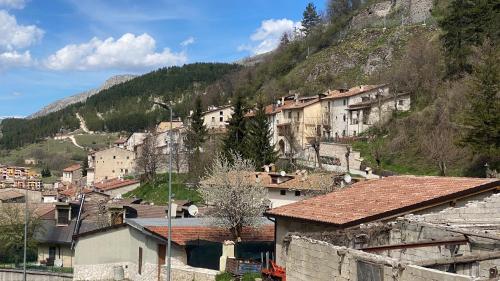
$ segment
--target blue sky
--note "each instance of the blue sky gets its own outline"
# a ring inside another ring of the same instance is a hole
[[[53,101],[98,86],[110,76],[129,73],[140,74],[164,66],[196,62],[231,62],[244,57],[268,51],[274,48],[280,35],[284,32],[297,28],[308,0],[254,0],[250,1],[236,0],[157,0],[153,1],[135,0],[0,0],[0,116],[26,116]],[[325,0],[314,1],[319,10],[324,10]]]

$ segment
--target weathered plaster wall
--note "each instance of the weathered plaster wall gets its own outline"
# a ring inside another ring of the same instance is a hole
[[[390,258],[367,253],[357,250],[340,247],[324,242],[301,237],[293,236],[290,243],[286,260],[287,278],[288,281],[328,281],[332,280],[341,281],[351,281],[358,280],[358,263],[364,263],[369,265],[379,271],[383,280],[416,281],[462,281],[475,280],[474,278],[467,276],[449,273],[417,266],[401,264],[397,260]]]

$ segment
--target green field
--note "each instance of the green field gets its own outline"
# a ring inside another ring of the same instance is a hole
[[[88,148],[94,150],[98,150],[106,148],[110,146],[115,141],[118,139],[118,134],[112,133],[108,133],[110,134],[83,134],[75,135],[75,138],[78,144],[86,148]]]
[[[168,186],[167,184],[168,174],[160,174],[155,181],[148,183],[144,183],[139,187],[133,191],[124,194],[125,198],[137,197],[149,202],[152,202],[157,205],[165,205],[168,200]],[[187,179],[187,174],[172,174],[172,189],[173,199],[184,200],[190,200],[196,203],[202,201],[200,194],[194,189],[188,187],[185,183]]]

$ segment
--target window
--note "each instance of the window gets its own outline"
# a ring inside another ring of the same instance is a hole
[[[301,191],[295,191],[295,196],[300,196],[301,195]]]
[[[346,131],[344,129],[342,132],[342,136],[345,136],[346,135]]]
[[[347,99],[344,99],[343,101],[343,105],[347,105]]]
[[[113,156],[113,159],[116,159],[116,156]]]
[[[212,123],[216,122],[215,121],[215,117],[212,117]]]
[[[220,122],[223,122],[223,117],[222,116],[219,118]]]
[[[400,100],[399,99],[398,104],[402,106],[403,104],[404,106],[404,100]]]
[[[220,115],[222,116],[223,115],[223,111],[220,111]]]
[[[70,218],[69,217],[69,209],[57,209],[57,224],[62,225],[68,225],[69,223]]]
[[[346,115],[344,113],[343,118],[344,123],[346,120]]]
[[[353,131],[353,136],[356,136],[356,131]]]
[[[128,161],[129,157],[129,156],[127,156],[126,158]]]
[[[112,173],[115,173],[115,170],[112,170]]]
[[[286,195],[286,190],[280,190],[280,195],[284,195],[282,196]]]
[[[288,113],[288,118],[291,119],[292,117],[292,113],[290,110]]]

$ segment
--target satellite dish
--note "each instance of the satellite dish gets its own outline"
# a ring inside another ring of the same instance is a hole
[[[198,215],[199,211],[197,206],[196,205],[192,205],[188,207],[188,212],[191,216],[196,217]]]
[[[347,183],[351,183],[352,179],[352,178],[349,174],[345,174],[347,175],[344,175],[344,181]]]
[[[280,174],[282,177],[286,176],[286,172],[285,171],[281,171]]]

